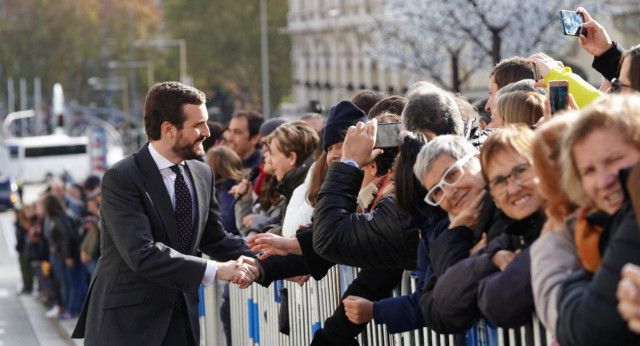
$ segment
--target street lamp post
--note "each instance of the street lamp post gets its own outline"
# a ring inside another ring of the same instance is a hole
[[[187,74],[187,62],[186,39],[156,39],[154,40],[136,40],[132,43],[134,47],[155,47],[158,49],[163,47],[172,46],[179,46],[180,82],[190,85],[193,84]]]
[[[155,82],[154,71],[154,66],[152,62],[148,61],[110,61],[108,64],[108,68],[112,69],[119,68],[126,68],[130,69],[139,68],[147,68],[147,82],[149,90]]]
[[[266,0],[260,0],[260,16],[261,38],[261,55],[262,89],[262,102],[263,114],[265,118],[270,118],[270,96],[268,56],[267,15],[267,11]]]
[[[88,84],[96,90],[105,90],[109,91],[118,90],[118,89],[122,91],[123,103],[123,114],[124,112],[123,122],[124,146],[127,153],[130,151],[131,138],[130,133],[131,127],[129,103],[128,86],[127,79],[123,77],[108,77],[104,78],[98,77],[92,77],[88,79]]]

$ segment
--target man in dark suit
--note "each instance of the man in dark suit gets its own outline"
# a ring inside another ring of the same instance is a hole
[[[215,279],[228,280],[246,287],[259,275],[252,259],[235,260],[243,255],[252,256],[244,240],[227,234],[221,225],[218,202],[215,197],[213,171],[198,159],[205,155],[201,142],[210,135],[206,122],[208,118],[204,94],[197,89],[175,82],[164,82],[151,87],[145,102],[144,119],[149,142],[138,151],[114,165],[103,177],[101,208],[102,223],[101,238],[101,256],[79,319],[72,337],[85,339],[86,345],[199,345],[198,300],[198,288],[200,284],[211,285]],[[198,251],[202,252],[221,262],[196,257]]]

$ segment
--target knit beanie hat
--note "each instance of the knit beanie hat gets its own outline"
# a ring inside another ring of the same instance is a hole
[[[331,108],[324,131],[323,138],[323,148],[326,153],[329,146],[343,141],[347,131],[350,126],[354,125],[358,122],[366,122],[368,119],[364,111],[360,109],[353,103],[349,101],[343,101]]]
[[[263,138],[267,136],[273,132],[276,128],[285,123],[287,121],[281,118],[273,118],[267,120],[260,126],[259,130],[259,134],[261,138]]]

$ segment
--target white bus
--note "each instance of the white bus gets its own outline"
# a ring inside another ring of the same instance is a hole
[[[19,181],[25,183],[41,182],[53,177],[60,177],[66,172],[76,181],[83,181],[90,174],[90,160],[88,148],[89,140],[87,136],[72,137],[62,134],[28,137],[20,137],[5,139],[2,148],[0,172],[6,175],[13,177]]]

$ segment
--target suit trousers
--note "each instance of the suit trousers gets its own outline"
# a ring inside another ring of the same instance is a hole
[[[179,310],[174,309],[171,321],[165,336],[161,344],[163,346],[176,346],[180,345],[191,346],[197,346],[194,342],[194,337],[192,334],[188,318],[188,313],[186,307]]]

